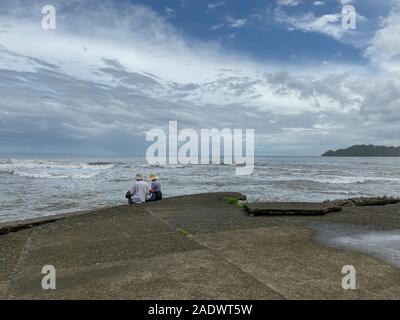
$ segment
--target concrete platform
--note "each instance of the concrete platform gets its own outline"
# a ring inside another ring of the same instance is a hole
[[[246,210],[249,214],[256,215],[297,215],[311,216],[316,215],[324,215],[328,213],[334,212],[338,212],[343,209],[339,206],[326,204],[324,203],[298,202],[260,202],[256,203],[249,203],[244,206]]]
[[[324,216],[297,217],[263,216],[250,218],[244,209],[226,203],[226,198],[238,194],[216,193],[171,198],[155,203],[131,206],[125,205],[82,213],[59,216],[37,224],[32,221],[27,225],[18,222],[18,229],[9,223],[0,236],[0,299],[400,299],[400,268],[365,253],[324,245],[318,242],[313,224],[330,223],[347,225],[355,223],[369,228],[383,230],[400,230],[400,205],[365,208],[353,207]],[[344,290],[341,285],[342,277],[342,266],[352,264],[357,269],[357,290]],[[45,290],[41,289],[42,267],[51,264],[57,269],[56,290]]]

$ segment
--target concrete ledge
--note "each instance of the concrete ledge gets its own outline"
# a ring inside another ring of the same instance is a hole
[[[54,222],[68,218],[75,217],[83,215],[91,214],[95,214],[102,210],[107,210],[113,207],[106,207],[104,208],[97,209],[75,212],[63,213],[61,214],[45,216],[37,218],[22,220],[0,223],[0,235],[4,235],[10,233],[32,228],[38,226]]]
[[[65,213],[54,215],[45,216],[37,218],[0,223],[0,235],[4,235],[10,233],[19,231],[54,222],[68,218],[97,214],[106,213],[110,210],[115,210],[119,211],[128,206],[124,205],[121,205],[119,206],[109,206],[96,209]],[[247,196],[236,192],[216,192],[214,193],[203,193],[192,195],[185,195],[176,197],[164,198],[163,201],[155,202],[151,202],[139,205],[133,205],[133,207],[145,207],[162,206],[165,204],[169,205],[172,201],[173,204],[177,199],[181,199],[190,203],[190,199],[202,200],[205,202],[225,201],[226,199],[234,197],[241,201],[245,201]]]
[[[334,205],[343,207],[348,206],[381,206],[391,204],[395,204],[400,203],[400,198],[397,198],[384,196],[382,197],[364,197],[352,198],[335,200],[331,201],[330,200],[323,202],[326,204],[330,205]]]
[[[244,205],[246,210],[249,214],[258,215],[276,215],[283,216],[288,215],[311,216],[324,215],[331,212],[337,212],[343,209],[339,206],[335,206],[322,203],[292,202],[264,202],[260,203],[248,203]]]

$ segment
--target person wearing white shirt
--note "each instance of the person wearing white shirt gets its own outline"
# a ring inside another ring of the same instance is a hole
[[[148,184],[144,181],[143,180],[143,175],[139,174],[138,173],[135,177],[136,181],[131,190],[127,192],[127,197],[129,200],[129,204],[137,204],[144,203],[151,196],[149,192],[149,188]]]

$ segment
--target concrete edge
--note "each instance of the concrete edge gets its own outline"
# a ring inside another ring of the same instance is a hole
[[[103,210],[115,208],[125,207],[128,205],[124,204],[123,205],[111,206],[106,206],[92,209],[73,212],[64,213],[55,215],[50,215],[37,218],[0,223],[0,235],[3,235],[23,230],[32,228],[37,226],[55,222],[57,221],[89,214],[96,214],[100,211]],[[197,196],[203,196],[212,195],[216,196],[220,195],[223,199],[231,196],[235,196],[241,199],[245,200],[246,196],[240,193],[234,192],[213,192],[209,193],[204,193],[185,195],[170,197],[165,199],[165,200],[169,199],[169,201],[175,199]]]

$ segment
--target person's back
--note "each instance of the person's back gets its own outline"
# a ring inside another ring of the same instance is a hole
[[[153,202],[154,201],[161,200],[162,198],[161,188],[161,184],[158,180],[154,180],[151,185],[151,189],[154,194]]]
[[[132,188],[131,192],[132,196],[131,199],[133,203],[144,203],[146,200],[147,195],[148,197],[149,192],[149,188],[146,182],[142,180],[137,180],[139,181],[136,181]]]
[[[158,179],[160,178],[157,175],[153,174],[152,173],[149,177],[149,178],[152,182],[151,183],[151,189],[150,187],[151,196],[150,201],[157,201],[162,199],[161,186],[161,184]]]

